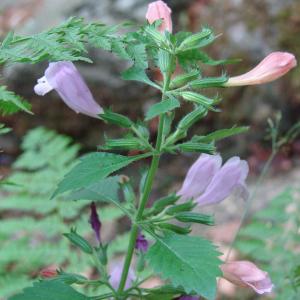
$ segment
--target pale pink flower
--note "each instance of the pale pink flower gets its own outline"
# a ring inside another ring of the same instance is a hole
[[[156,1],[154,2],[153,2],[148,5],[148,9],[146,14],[146,18],[150,24],[151,24],[156,21],[162,19],[162,23],[159,28],[160,33],[161,32],[167,31],[172,32],[172,27],[171,10],[168,6],[167,4],[162,1]]]
[[[110,269],[110,276],[109,281],[112,287],[117,290],[119,286],[122,274],[123,267],[123,263],[120,262],[120,261],[113,264]],[[132,283],[135,279],[135,275],[132,269],[130,267],[128,274],[125,286],[125,289],[127,289],[131,287],[132,285]]]
[[[297,62],[294,55],[290,53],[286,52],[273,52],[263,59],[258,65],[248,72],[239,76],[231,77],[223,86],[239,86],[260,84],[267,83],[275,80],[284,75],[293,68],[297,65]]]
[[[248,261],[235,261],[229,262],[221,265],[221,269],[223,273],[223,277],[234,284],[240,286],[245,287],[250,286],[255,292],[259,294],[269,293],[273,290],[273,285],[269,276],[268,273],[261,270],[254,264]]]
[[[92,117],[96,117],[100,114],[103,113],[103,109],[97,104],[85,82],[76,68],[72,62],[65,61],[56,62],[50,63],[48,67],[45,72],[45,75],[36,82],[39,82],[35,85],[34,90],[36,94],[43,96],[52,90],[55,89],[63,100],[67,106],[68,106],[77,113],[81,113]]]
[[[222,159],[220,155],[214,155],[202,154],[190,168],[187,173],[181,189],[176,193],[181,196],[181,199],[186,200],[199,197],[205,190],[211,181],[214,176],[220,168],[222,164]]]
[[[192,198],[201,206],[213,204],[221,202],[234,192],[238,192],[241,197],[245,199],[248,197],[248,192],[245,181],[249,171],[248,165],[246,161],[242,160],[238,157],[231,157],[221,168],[222,162],[222,158],[218,155],[212,155],[202,154],[196,162],[191,167],[187,174],[182,187],[177,194],[184,200]]]

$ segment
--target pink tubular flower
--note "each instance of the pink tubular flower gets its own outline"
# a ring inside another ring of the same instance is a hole
[[[267,83],[275,80],[284,75],[293,68],[297,65],[297,62],[294,55],[290,53],[286,52],[273,52],[263,59],[258,65],[248,72],[242,75],[229,78],[229,80],[223,85],[228,87],[233,86],[240,86],[260,84]]]
[[[269,276],[268,273],[261,270],[254,264],[248,261],[235,261],[229,262],[221,265],[221,269],[223,273],[223,277],[234,284],[244,287],[248,286],[252,288],[255,292],[259,294],[269,293],[273,290],[273,285]]]
[[[221,168],[222,160],[219,155],[212,155],[202,154],[198,160],[191,167],[187,174],[182,187],[177,194],[181,196],[181,199],[186,200],[193,197],[200,206],[219,203],[229,196],[232,192],[237,191],[242,198],[248,198],[248,193],[245,182],[249,170],[247,162],[242,160],[238,157],[231,157]]]
[[[171,11],[167,4],[162,1],[156,1],[154,2],[153,2],[148,5],[148,9],[146,14],[146,18],[150,24],[151,24],[156,21],[162,19],[162,23],[159,28],[159,32],[163,32],[166,30],[170,32],[171,34],[172,30],[172,26]]]
[[[93,117],[97,117],[97,115],[103,113],[103,109],[96,103],[90,91],[85,82],[76,68],[72,62],[63,61],[57,62],[50,63],[48,67],[45,72],[45,74],[42,78],[38,79],[37,83],[34,88],[35,93],[39,95],[43,96],[52,90],[55,89],[63,100],[67,106],[68,106],[77,113],[81,113]]]

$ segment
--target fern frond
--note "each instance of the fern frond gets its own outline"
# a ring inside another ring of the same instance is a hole
[[[0,86],[0,113],[7,115],[15,113],[19,111],[24,111],[31,114],[33,113],[29,110],[31,109],[31,105],[25,100],[20,96],[19,96],[12,92],[7,90],[8,89],[4,86]]]

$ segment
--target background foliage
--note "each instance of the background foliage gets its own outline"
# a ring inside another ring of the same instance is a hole
[[[79,253],[61,234],[69,231],[72,226],[78,227],[80,233],[92,242],[94,237],[88,222],[89,212],[89,203],[84,201],[71,203],[60,197],[50,200],[51,195],[56,187],[58,182],[69,168],[76,162],[79,146],[73,143],[69,137],[59,135],[53,131],[41,127],[32,130],[25,136],[22,145],[23,152],[14,164],[12,175],[6,180],[12,183],[3,187],[1,193],[6,197],[0,201],[0,216],[1,220],[0,233],[1,248],[0,253],[0,282],[1,300],[31,285],[32,279],[37,277],[42,269],[48,267],[61,267],[69,272],[78,272],[92,275],[92,261]],[[110,205],[106,205],[100,209],[100,216],[104,227],[118,220],[123,217],[123,213]],[[121,234],[110,244],[109,251],[110,256],[124,251],[127,245],[128,234],[126,232]]]
[[[271,200],[267,207],[257,212],[251,222],[241,230],[239,238],[236,244],[237,249],[246,257],[258,263],[264,270],[268,271],[274,283],[276,296],[275,299],[282,300],[294,300],[298,299],[300,294],[299,273],[299,251],[300,237],[299,233],[300,223],[300,214],[299,189],[288,188]]]

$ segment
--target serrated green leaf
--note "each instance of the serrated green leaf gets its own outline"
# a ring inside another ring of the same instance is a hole
[[[165,36],[161,33],[155,28],[152,26],[146,26],[144,29],[144,31],[147,35],[149,37],[154,41],[155,41],[156,44],[160,45],[164,45],[166,41]]]
[[[120,180],[120,176],[112,176],[101,180],[98,182],[84,188],[71,193],[67,198],[67,200],[88,200],[108,202],[119,202],[118,192],[120,187],[119,180]]]
[[[116,55],[122,59],[130,60],[130,56],[126,51],[124,43],[119,39],[113,39],[111,42],[111,51],[116,54]]]
[[[67,191],[87,187],[96,182],[106,177],[112,173],[124,167],[137,160],[142,159],[145,155],[134,156],[130,157],[114,154],[108,153],[99,153],[91,153],[82,157],[79,162],[70,172],[66,174],[63,180],[59,183],[57,188],[52,197],[52,198],[58,195]]]
[[[201,47],[204,43],[205,42],[207,42],[207,39],[211,39],[213,37],[213,33],[211,29],[207,27],[206,27],[201,30],[203,31],[194,34],[190,34],[184,39],[180,45],[177,50],[178,52]]]
[[[170,280],[173,286],[177,287],[179,286],[183,288],[187,294],[194,292],[199,295],[211,300],[215,299],[216,291],[216,277],[221,275],[219,268],[220,261],[218,258],[219,254],[213,245],[208,241],[199,237],[195,237],[171,233],[161,237],[155,236],[156,242],[149,250],[146,256],[149,262],[149,265],[153,268],[155,272],[161,274],[162,278]]]
[[[134,45],[130,44],[127,47],[127,52],[133,61],[134,61],[134,65],[136,68],[145,69],[148,67],[148,60],[145,45],[141,44]]]
[[[145,120],[148,121],[151,119],[152,119],[159,115],[173,110],[176,108],[180,107],[180,103],[175,97],[171,97],[167,99],[155,104],[150,107],[146,114],[146,116]]]
[[[87,300],[90,298],[78,292],[68,285],[58,281],[53,281],[49,280],[47,281],[35,282],[32,287],[25,288],[22,294],[10,297],[9,300],[72,300]]]

